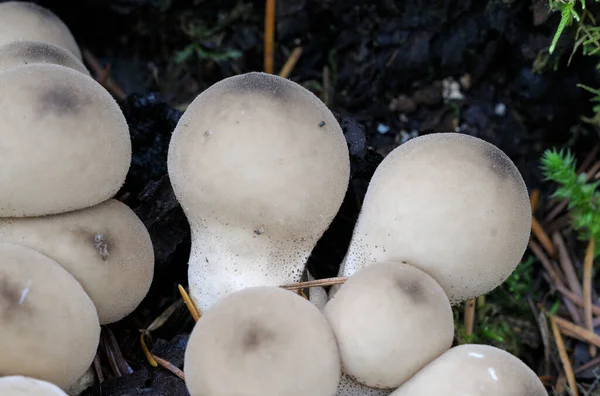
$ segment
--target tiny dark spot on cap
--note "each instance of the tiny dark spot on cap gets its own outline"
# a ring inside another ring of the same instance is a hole
[[[64,84],[56,84],[47,89],[43,90],[39,95],[38,100],[40,114],[52,114],[62,116],[73,116],[80,112],[82,107],[89,102],[78,95],[73,86],[71,86]]]
[[[325,121],[321,121],[319,124],[319,127],[324,127],[326,125]]]
[[[241,345],[242,351],[245,353],[253,352],[263,347],[267,344],[273,341],[275,337],[274,333],[258,324],[252,322],[244,332],[242,336]]]
[[[21,312],[29,311],[30,307],[26,304],[27,300],[25,299],[22,301],[25,285],[22,287],[4,276],[0,276],[0,315],[7,319],[18,311],[23,311]]]

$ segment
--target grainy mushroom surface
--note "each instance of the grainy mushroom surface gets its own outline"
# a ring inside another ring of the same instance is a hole
[[[99,343],[100,329],[96,308],[77,280],[53,260],[29,248],[11,244],[0,243],[0,324],[0,372],[4,375],[17,375],[28,376],[51,382],[64,389],[76,382],[90,366],[94,358]]]
[[[0,378],[0,394],[4,396],[67,396],[67,393],[66,393],[55,385],[51,383],[33,378],[20,376],[5,376]]]
[[[131,142],[128,125],[117,103],[107,91],[92,78],[72,69],[60,65],[36,64],[9,70],[0,74],[0,153],[0,217],[28,217],[62,213],[96,205],[114,196],[125,180],[131,161]]]
[[[0,47],[0,73],[9,69],[21,66],[40,63],[47,64],[54,64],[68,67],[81,72],[87,75],[91,75],[80,59],[65,49],[52,44],[36,41],[16,41],[4,45]]]

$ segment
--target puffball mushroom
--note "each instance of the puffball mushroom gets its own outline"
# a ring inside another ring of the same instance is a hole
[[[69,51],[81,60],[82,57],[81,52],[70,30],[60,18],[51,11],[32,2],[18,1],[7,1],[0,4],[0,45],[4,45],[15,41],[21,41],[26,40],[43,42],[56,45]]]
[[[131,162],[131,142],[128,125],[117,103],[105,89],[92,78],[72,69],[58,65],[35,64],[8,70],[0,74],[0,189],[0,217],[40,216],[76,210],[96,205],[114,196],[125,180]]]
[[[0,73],[9,69],[30,64],[44,63],[55,64],[71,68],[89,76],[89,72],[82,62],[74,55],[68,51],[60,47],[48,43],[33,41],[16,41],[0,47]]]
[[[8,242],[22,245],[34,249],[56,261],[79,281],[96,306],[101,324],[116,322],[134,310],[146,295],[153,279],[154,257],[152,242],[145,226],[130,208],[119,201],[112,199],[92,207],[57,215],[29,218],[0,218],[0,242]]]
[[[168,168],[174,191],[190,223],[192,236],[192,247],[189,262],[190,295],[200,310],[205,310],[226,294],[251,286],[275,286],[299,281],[307,259],[317,241],[328,227],[341,206],[349,180],[349,153],[343,133],[333,114],[316,96],[298,84],[274,75],[262,73],[249,73],[224,79],[201,93],[189,106],[175,128],[169,147]]]
[[[55,385],[46,381],[28,377],[20,376],[8,376],[4,377],[0,377],[0,394],[4,396],[68,396],[66,393]]]
[[[522,361],[506,351],[487,345],[465,344],[451,349],[429,364],[402,386],[391,394],[391,396],[461,396],[465,395],[476,396],[547,396],[548,394],[538,376]]]
[[[196,324],[190,336],[186,350],[184,367],[187,386],[191,396],[251,396],[274,395],[299,396],[334,396],[341,374],[339,350],[333,333],[323,314],[311,303],[293,292],[276,287],[250,287],[225,296],[209,309]]]
[[[526,249],[530,233],[532,218],[527,189],[520,173],[508,156],[495,146],[478,138],[456,133],[437,133],[414,138],[401,145],[389,154],[378,167],[369,185],[347,254],[340,268],[339,276],[350,276],[361,268],[379,261],[406,262],[428,273],[443,287],[452,304],[487,293],[502,283],[518,265]]]
[[[96,353],[99,342],[100,328],[96,308],[77,280],[63,268],[53,260],[29,248],[12,244],[0,243],[0,315],[0,372],[4,375],[20,375],[33,377],[53,383],[63,389],[67,388],[81,377],[91,365]]]
[[[404,264],[391,262],[374,264],[362,269],[350,277],[327,304],[323,312],[334,331],[340,349],[343,371],[358,382],[373,388],[382,389],[397,388],[433,359],[439,356],[451,347],[454,333],[453,315],[450,303],[441,286],[430,276],[417,268]]]

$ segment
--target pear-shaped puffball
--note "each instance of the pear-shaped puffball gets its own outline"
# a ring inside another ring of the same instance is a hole
[[[0,4],[0,46],[16,41],[22,41],[26,40],[43,42],[55,45],[68,50],[78,58],[81,59],[81,52],[78,45],[69,29],[60,18],[59,18],[51,11],[32,2],[20,1],[7,1]]]
[[[376,263],[359,271],[347,280],[325,307],[324,313],[334,331],[339,345],[344,372],[360,383],[378,389],[395,389],[403,383],[433,359],[439,356],[451,347],[454,333],[453,315],[450,303],[442,288],[433,278],[417,268],[399,263]]]
[[[68,396],[66,393],[55,385],[51,383],[33,378],[21,376],[8,376],[4,377],[0,377],[0,395],[5,396]]]
[[[114,196],[123,184],[131,162],[131,142],[128,125],[117,103],[105,89],[92,78],[70,68],[49,64],[34,64],[8,70],[0,74],[0,199],[0,217],[30,217],[61,213],[80,209],[96,205]]]
[[[310,302],[294,293],[277,287],[251,287],[225,296],[208,310],[197,323],[190,337],[185,356],[185,368],[186,384],[191,396],[251,396],[274,395],[299,396],[335,396],[341,373],[339,352],[333,332],[320,311]]]
[[[57,215],[27,218],[0,218],[0,242],[8,242],[23,245],[36,250],[53,259],[75,277],[81,284],[96,306],[101,324],[116,322],[132,312],[147,294],[153,278],[154,268],[154,255],[152,243],[146,227],[128,206],[116,200],[111,199],[93,207]]]
[[[423,270],[438,281],[449,297],[452,304],[487,293],[502,283],[520,262],[528,243],[532,218],[526,185],[514,164],[500,149],[478,138],[456,133],[436,133],[412,139],[392,151],[378,167],[370,183],[347,255],[340,269],[340,276],[350,276],[361,268],[378,261],[406,262]]]
[[[71,68],[89,76],[90,74],[82,62],[74,55],[70,52],[60,47],[48,43],[33,41],[15,41],[0,47],[0,73],[13,68],[33,64],[55,64]]]
[[[328,227],[341,206],[349,180],[349,153],[342,130],[331,112],[316,96],[298,84],[280,77],[263,73],[249,73],[224,79],[200,94],[189,106],[176,127],[169,146],[168,167],[174,191],[190,223],[192,235],[192,247],[189,264],[190,295],[200,310],[205,310],[222,296],[249,286],[272,286],[299,282],[307,259],[317,241]]]
[[[80,378],[92,364],[99,343],[100,327],[95,306],[76,279],[53,260],[29,248],[10,244],[0,243],[0,374],[5,375],[23,375],[51,382],[64,389],[68,388]]]
[[[491,346],[484,345],[464,344],[451,349],[425,367],[411,379],[390,395],[393,396],[488,396],[547,396],[548,394],[538,376],[521,360],[507,352]]]
[[[337,396],[388,396],[394,391],[390,389],[379,389],[371,388],[357,382],[347,375],[343,373],[341,378],[336,395]]]

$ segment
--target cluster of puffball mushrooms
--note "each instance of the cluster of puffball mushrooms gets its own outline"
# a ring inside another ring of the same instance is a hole
[[[190,296],[203,315],[190,334],[184,367],[187,388],[192,396],[287,396],[436,395],[535,396],[547,394],[536,374],[514,355],[484,344],[452,346],[454,329],[451,305],[487,293],[502,283],[519,263],[527,244],[531,222],[527,189],[516,167],[501,150],[479,139],[455,133],[439,133],[416,138],[398,147],[380,164],[370,184],[340,275],[348,280],[330,289],[310,288],[307,298],[279,286],[300,282],[310,253],[339,210],[350,178],[349,151],[340,125],[326,106],[308,90],[289,80],[262,73],[249,73],[224,79],[200,94],[186,110],[173,133],[168,156],[169,175],[177,198],[189,221],[192,237],[189,271]],[[135,309],[148,290],[153,274],[153,248],[146,229],[128,207],[113,198],[124,182],[132,155],[127,124],[116,102],[86,71],[78,46],[66,26],[49,11],[24,1],[0,3],[0,261],[0,376],[0,394],[61,396],[83,376],[95,357],[101,324],[116,322]]]
[[[185,111],[173,134],[169,149],[168,167],[173,189],[190,222],[192,240],[188,277],[192,301],[204,314],[190,335],[184,366],[187,387],[192,396],[261,395],[361,396],[366,395],[422,396],[448,395],[539,396],[548,394],[536,374],[518,358],[502,350],[487,345],[463,345],[452,347],[454,332],[452,305],[486,293],[503,283],[519,263],[528,243],[532,218],[526,185],[515,165],[500,149],[482,140],[458,133],[437,133],[415,138],[399,146],[381,162],[371,181],[339,276],[348,280],[330,290],[311,288],[307,298],[278,286],[300,282],[308,256],[341,207],[349,179],[349,155],[342,129],[329,109],[311,92],[292,81],[262,73],[250,73],[224,79],[200,94]]]
[[[149,234],[144,225],[128,206],[113,198],[123,184],[130,165],[132,150],[128,125],[117,103],[107,91],[93,79],[81,60],[81,53],[68,28],[50,11],[29,2],[0,2],[0,172],[0,376],[0,395],[63,395],[85,377],[96,354],[100,339],[100,325],[120,320],[136,308],[148,292],[154,274],[154,254]]]

